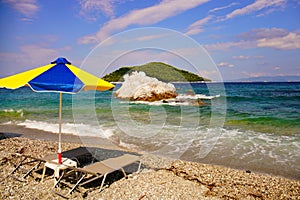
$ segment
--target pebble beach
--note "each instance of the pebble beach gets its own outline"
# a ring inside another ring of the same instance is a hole
[[[0,80],[0,200],[216,200],[300,200],[300,0],[267,0],[229,1],[195,0],[190,1],[176,0],[78,0],[74,1],[4,0],[0,2],[1,19]]]
[[[142,169],[140,173],[131,173],[125,178],[117,174],[113,174],[103,190],[99,192],[100,184],[97,183],[81,192],[75,191],[69,197],[69,199],[173,199],[277,199],[300,199],[300,181],[282,177],[229,168],[222,166],[211,165],[194,162],[188,162],[180,160],[171,160],[147,154],[142,156]],[[65,199],[53,192],[52,188],[53,184],[53,178],[47,177],[44,182],[40,182],[39,176],[30,176],[23,180],[18,180],[8,175],[20,161],[20,157],[16,156],[16,153],[33,156],[39,158],[45,155],[56,152],[57,143],[51,133],[41,132],[34,130],[36,138],[28,133],[33,131],[29,129],[21,129],[25,134],[13,134],[2,131],[10,128],[6,126],[0,126],[1,137],[0,144],[0,174],[1,178],[0,183],[0,199]],[[73,135],[72,142],[63,142],[63,150],[67,150],[83,146]],[[100,145],[99,148],[108,148]],[[117,150],[128,151],[125,149],[119,149]]]

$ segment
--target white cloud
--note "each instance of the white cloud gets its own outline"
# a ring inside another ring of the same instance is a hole
[[[265,12],[269,13],[275,10],[275,8],[282,7],[286,4],[287,0],[256,0],[255,2],[245,7],[238,9],[237,9],[230,13],[226,15],[226,19],[230,19],[235,17],[244,15],[260,11],[264,9],[269,9]]]
[[[81,7],[80,14],[81,15],[87,19],[92,20],[96,20],[100,12],[109,17],[113,17],[114,15],[114,8],[113,3],[116,1],[110,0],[100,0],[102,1],[96,0],[79,0],[79,3]]]
[[[242,48],[244,49],[256,47],[256,44],[252,41],[238,41],[234,42],[225,42],[221,43],[209,44],[204,45],[204,46],[207,50],[212,51],[218,50],[225,51],[232,48]]]
[[[14,63],[15,65],[14,69],[14,73],[17,73],[26,70],[41,66],[42,65],[50,64],[51,61],[59,56],[59,52],[56,50],[50,48],[38,46],[39,45],[25,45],[20,47],[20,52],[10,53],[0,53],[0,59],[2,63]],[[2,72],[5,73],[5,70]]]
[[[98,41],[98,39],[93,35],[88,35],[84,37],[78,39],[77,42],[80,44],[86,44],[97,43]]]
[[[91,40],[91,36],[88,36],[88,39],[82,38],[78,41],[83,42],[90,42],[96,40],[101,41],[105,39],[113,33],[117,31],[121,30],[131,25],[149,25],[154,24],[168,18],[180,13],[198,6],[209,1],[210,0],[196,0],[190,1],[187,4],[186,1],[178,0],[164,0],[156,5],[141,9],[131,11],[127,14],[117,18],[111,20],[102,27],[95,35],[93,40]]]
[[[37,61],[40,63],[44,63],[45,61],[49,61],[49,59],[57,57],[59,54],[57,50],[52,49],[35,45],[24,45],[26,46],[21,46],[20,48],[24,57],[25,58],[32,61]]]
[[[38,5],[36,0],[3,0],[3,2],[8,4],[14,8],[16,10],[22,14],[27,18],[32,18],[36,13],[39,9]],[[26,19],[23,20],[26,21]]]
[[[255,77],[266,76],[270,76],[270,74],[269,73],[257,72],[244,72],[246,71],[242,72],[242,74],[244,74],[248,77]]]
[[[255,64],[260,65],[266,65],[267,63],[268,62],[260,61],[262,62],[258,62]]]
[[[231,67],[229,68],[234,67],[234,65],[227,62],[221,62],[216,65],[219,67]]]
[[[275,71],[282,69],[278,66],[277,66],[273,68],[275,70],[277,70]]]
[[[250,59],[250,56],[240,55],[238,56],[233,56],[232,58],[236,60],[246,60]]]
[[[292,32],[287,35],[283,37],[267,38],[259,39],[257,42],[257,46],[260,47],[268,47],[278,49],[282,49],[286,50],[291,49],[299,49],[300,47],[300,35],[295,33],[292,33]]]
[[[208,44],[204,46],[210,51],[218,50],[225,51],[232,48],[239,48],[243,49],[256,48],[262,48],[266,47],[285,50],[292,49],[300,49],[300,33],[296,32],[289,32],[283,29],[274,28],[268,29],[265,28],[261,29],[257,29],[241,34],[238,36],[242,40],[231,42],[224,42],[222,43]],[[236,56],[235,59],[239,59]]]
[[[226,6],[220,7],[215,8],[209,11],[209,13],[215,12],[221,10],[226,9],[239,4],[239,3],[234,2]]]
[[[237,37],[241,39],[242,40],[256,40],[264,38],[274,38],[286,36],[289,32],[287,30],[280,28],[272,27],[274,28],[264,28],[254,29],[244,33],[238,35]]]
[[[195,22],[189,26],[186,32],[187,35],[195,35],[199,33],[203,32],[202,26],[208,22],[212,17],[213,16],[208,16],[204,18]]]
[[[170,34],[163,33],[161,34],[150,34],[146,36],[142,36],[134,38],[134,40],[130,41],[124,41],[127,42],[142,41],[149,41],[159,39],[167,38],[171,36]]]
[[[265,57],[261,55],[255,55],[257,56],[253,56],[253,58],[258,59],[263,59]]]
[[[219,75],[219,71],[217,70],[201,70],[200,76],[207,78],[213,81],[222,81],[222,77],[217,79],[214,79],[214,77],[218,77]]]
[[[125,54],[123,54],[110,65],[113,66],[119,66],[117,67],[126,66],[141,65],[146,63],[153,62],[163,62],[168,63],[172,62],[172,60],[176,59],[175,55],[174,55],[169,52],[163,51],[159,51],[151,50],[145,49],[147,50],[140,50],[129,52]],[[112,54],[118,54],[118,50],[114,51],[116,52],[112,52]]]

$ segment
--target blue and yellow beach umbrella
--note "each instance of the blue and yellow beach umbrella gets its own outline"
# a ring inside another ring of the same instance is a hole
[[[26,85],[30,87],[33,91],[38,92],[58,92],[75,94],[81,90],[98,90],[102,91],[109,90],[115,86],[110,83],[105,81],[74,66],[68,61],[64,58],[59,58],[50,64],[31,70],[11,76],[4,78],[0,79],[0,88],[16,89]]]
[[[61,163],[61,127],[62,105],[62,93],[74,94],[82,90],[94,90],[103,91],[111,89],[115,86],[114,85],[99,78],[74,66],[68,61],[64,58],[59,58],[50,64],[21,73],[0,79],[0,88],[15,89],[19,88],[23,86],[29,86],[33,91],[38,92],[55,92],[60,93],[59,120],[59,136],[58,159],[59,163]]]

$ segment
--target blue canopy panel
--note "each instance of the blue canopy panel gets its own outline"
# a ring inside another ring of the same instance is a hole
[[[55,60],[56,61],[51,62],[51,64],[71,64],[66,58],[60,57]]]
[[[82,81],[77,78],[67,66],[63,63],[57,63],[56,65],[51,68],[30,81],[28,83],[34,91],[41,92],[54,91],[66,93],[75,93],[79,92],[84,85]]]

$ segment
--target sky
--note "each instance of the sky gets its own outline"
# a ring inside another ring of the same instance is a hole
[[[213,80],[233,80],[243,78],[266,76],[300,76],[300,0],[245,0],[241,1],[231,0],[127,0],[54,0],[49,1],[29,0],[0,0],[0,78],[50,63],[58,57],[65,57],[74,65],[81,67],[94,74],[101,76],[123,66],[144,64],[153,61],[162,61],[182,69],[188,70]]]

